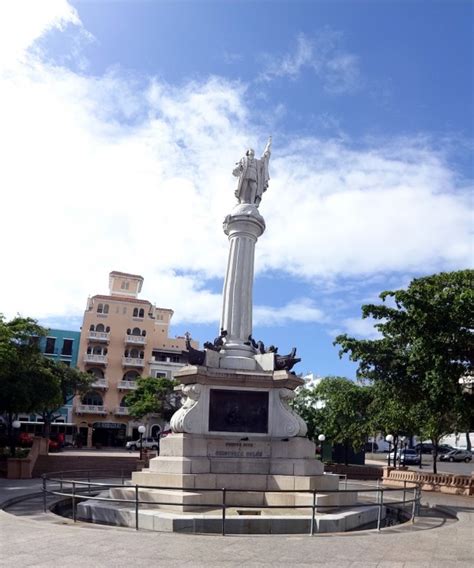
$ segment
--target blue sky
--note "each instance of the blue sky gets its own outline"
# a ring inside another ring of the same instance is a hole
[[[173,334],[188,330],[202,342],[216,336],[227,245],[220,223],[234,205],[232,167],[250,144],[260,153],[269,134],[274,135],[270,187],[260,207],[268,228],[257,244],[254,336],[287,352],[295,345],[303,360],[297,371],[355,376],[355,365],[339,359],[332,338],[341,331],[368,338],[374,334],[370,323],[360,320],[360,304],[376,300],[379,291],[406,286],[412,278],[440,271],[466,268],[472,264],[471,207],[473,168],[473,6],[471,2],[343,2],[224,1],[220,2],[106,2],[53,0],[40,4],[25,0],[3,4],[1,9],[0,108],[2,154],[6,165],[0,175],[1,186],[10,188],[1,231],[16,235],[3,261],[16,275],[14,290],[10,281],[2,281],[0,313],[31,315],[50,327],[79,329],[87,294],[106,293],[109,270],[137,272],[146,277],[142,297],[175,310]]]

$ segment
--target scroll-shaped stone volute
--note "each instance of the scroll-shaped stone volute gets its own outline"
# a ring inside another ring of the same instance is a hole
[[[191,337],[189,333],[185,334],[186,341],[185,345],[188,353],[188,362],[192,365],[204,365],[205,359],[205,351],[198,350],[192,347],[191,342]]]
[[[277,414],[276,418],[278,426],[278,431],[273,434],[293,437],[298,436],[304,437],[307,433],[307,427],[304,421],[289,405],[289,401],[295,397],[295,392],[289,389],[283,388],[278,390],[279,403],[276,409]]]
[[[190,385],[182,386],[182,392],[184,400],[182,407],[175,412],[170,421],[171,430],[176,433],[201,433],[202,422],[199,418],[199,414],[196,408],[201,392],[201,386],[198,384],[192,384]]]
[[[282,356],[282,355],[275,354],[275,370],[284,370],[291,371],[294,365],[301,361],[301,358],[295,358],[296,352],[296,348],[293,348],[290,354]]]

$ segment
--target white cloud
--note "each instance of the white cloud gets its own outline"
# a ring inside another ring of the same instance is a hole
[[[356,91],[362,84],[359,66],[359,58],[354,54],[347,52],[343,46],[343,37],[342,33],[327,27],[309,37],[303,33],[298,34],[294,51],[279,57],[267,55],[265,68],[258,79],[268,81],[281,77],[287,77],[294,80],[305,70],[310,70],[318,76],[327,92],[338,94]]]
[[[266,326],[283,325],[290,322],[321,322],[325,321],[326,317],[322,310],[316,307],[312,301],[308,299],[302,299],[290,302],[281,307],[269,306],[255,306],[254,311],[254,324],[261,326]]]
[[[66,22],[81,25],[74,10],[62,1],[47,17],[38,13],[15,47],[18,56],[0,70],[0,139],[2,203],[2,264],[5,277],[0,280],[1,310],[9,316],[18,312],[40,318],[67,316],[83,312],[87,295],[106,292],[107,274],[112,269],[144,274],[144,296],[176,311],[174,321],[214,322],[220,313],[220,296],[207,289],[207,278],[224,276],[228,242],[221,230],[223,218],[233,204],[232,167],[247,146],[260,147],[268,134],[255,125],[245,85],[215,77],[174,87],[147,77],[140,82],[117,68],[95,78],[44,62],[40,54],[24,51],[43,33]],[[462,267],[469,263],[467,193],[461,189],[454,173],[426,140],[378,141],[365,149],[351,148],[346,142],[322,142],[315,138],[289,139],[275,132],[270,187],[260,208],[268,227],[257,247],[257,274],[269,269],[310,281],[345,277],[358,278],[397,270],[407,274]],[[257,306],[254,317],[260,325],[289,321],[324,321],[324,314],[310,301],[294,300],[280,308]]]
[[[369,339],[376,339],[381,338],[381,335],[374,326],[374,324],[379,323],[371,318],[347,318],[342,321],[343,328],[342,332],[338,330],[333,333],[334,337],[340,333],[347,333],[351,336],[354,336],[358,338]]]

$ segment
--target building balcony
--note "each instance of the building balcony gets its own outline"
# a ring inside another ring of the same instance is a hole
[[[146,345],[146,337],[137,335],[126,335],[125,338],[125,344],[142,345]]]
[[[105,378],[97,378],[91,383],[91,387],[99,389],[108,389],[108,380]]]
[[[93,354],[85,354],[84,357],[84,363],[91,363],[98,364],[107,365],[107,356],[105,355]]]
[[[137,387],[137,383],[134,381],[130,381],[122,380],[118,382],[117,387],[120,390],[135,390]]]
[[[126,407],[116,407],[114,413],[115,415],[122,416],[129,416],[129,409]]]
[[[100,405],[89,405],[79,404],[81,405],[76,405],[74,408],[76,414],[93,414],[106,415],[108,412],[105,407],[106,406]]]
[[[138,358],[126,357],[122,357],[122,366],[125,367],[138,367],[143,368],[145,364],[144,359]]]
[[[110,339],[110,333],[106,332],[89,331],[88,334],[88,339],[93,341],[109,343]]]

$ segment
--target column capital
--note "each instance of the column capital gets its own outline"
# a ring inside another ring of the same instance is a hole
[[[230,214],[225,217],[223,224],[223,229],[226,235],[231,236],[236,233],[246,233],[256,239],[262,235],[265,230],[265,221],[255,206],[251,204],[240,204],[235,207]]]

